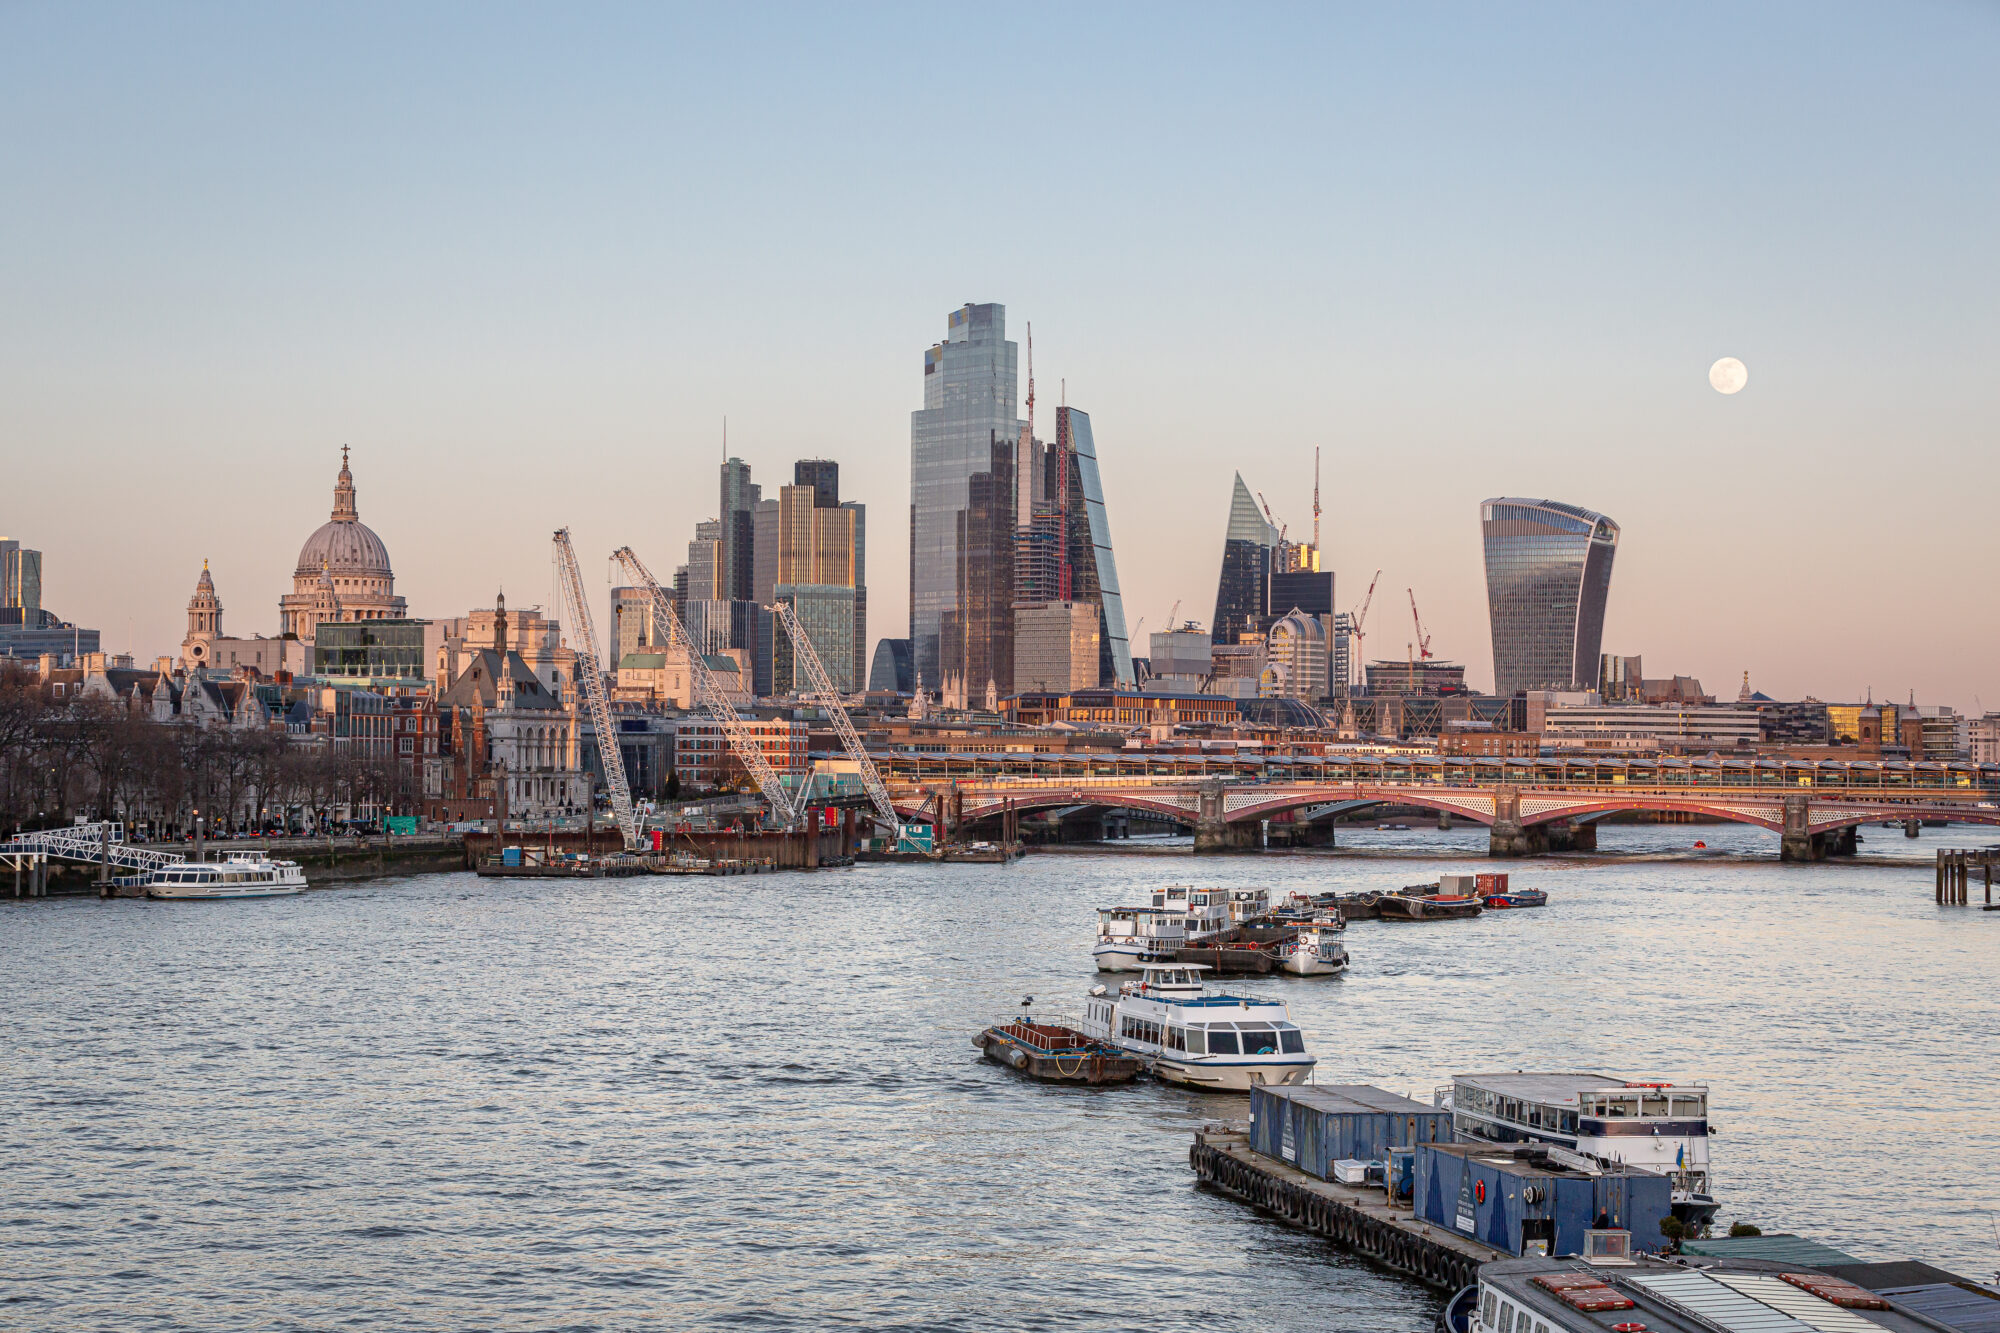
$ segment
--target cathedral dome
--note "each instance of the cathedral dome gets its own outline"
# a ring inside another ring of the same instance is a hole
[[[358,520],[352,476],[343,447],[343,464],[337,479],[334,508],[330,520],[311,535],[302,548],[295,571],[295,578],[317,577],[323,570],[343,576],[388,579],[393,577],[389,556],[384,544],[377,534]]]

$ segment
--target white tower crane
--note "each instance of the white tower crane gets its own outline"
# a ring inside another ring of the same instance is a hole
[[[861,741],[805,629],[798,621],[791,605],[781,601],[770,607],[783,626],[794,647],[795,661],[804,664],[812,689],[800,698],[819,704],[829,716],[847,754],[856,764],[868,796],[878,818],[891,836],[901,837],[901,825],[884,782]]]
[[[576,654],[575,683],[583,695],[597,738],[599,755],[618,828],[626,848],[638,847],[640,837],[615,725],[610,710],[598,657],[594,625],[567,527],[554,532],[554,557],[574,637],[571,645]]]
[[[1363,655],[1365,642],[1365,623],[1372,598],[1381,571],[1379,568],[1372,579],[1363,602],[1355,616],[1351,634],[1355,641],[1355,648],[1350,660],[1350,670],[1359,665],[1365,673],[1365,659]]]
[[[695,700],[721,728],[733,753],[751,775],[781,827],[792,829],[804,807],[805,791],[787,792],[759,745],[721,689],[673,609],[673,603],[629,545],[615,551],[613,557],[629,581],[645,588],[652,599],[657,623],[667,626],[671,648],[686,653]]]

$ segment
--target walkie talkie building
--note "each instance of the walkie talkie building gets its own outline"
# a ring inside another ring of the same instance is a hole
[[[1619,529],[1609,518],[1581,507],[1544,499],[1496,498],[1483,501],[1481,513],[1496,692],[1506,696],[1523,689],[1590,689],[1596,681],[1606,604]]]

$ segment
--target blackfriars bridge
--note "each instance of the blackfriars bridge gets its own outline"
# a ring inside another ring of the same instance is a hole
[[[1863,823],[1937,821],[2000,825],[2000,766],[1852,761],[1768,760],[1455,760],[1426,757],[1295,758],[1243,761],[1179,755],[885,755],[891,794],[904,817],[927,821],[947,807],[955,824],[971,824],[1012,814],[1085,807],[1149,812],[1193,828],[1197,853],[1259,846],[1265,821],[1280,817],[1307,824],[1374,807],[1423,808],[1488,826],[1490,855],[1503,857],[1595,848],[1597,822],[1622,812],[1659,812],[1762,826],[1781,835],[1781,860],[1806,861],[1854,851],[1856,829]]]

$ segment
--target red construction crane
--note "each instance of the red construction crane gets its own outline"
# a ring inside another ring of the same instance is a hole
[[[1407,589],[1417,634],[1417,649],[1421,660],[1429,660],[1433,655],[1429,647],[1430,635],[1424,630],[1414,597],[1413,589]]]

